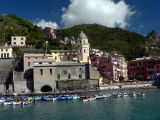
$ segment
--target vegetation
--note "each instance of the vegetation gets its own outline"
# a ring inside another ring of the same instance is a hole
[[[122,54],[129,60],[133,59],[137,57],[141,57],[145,55],[145,46],[144,46],[146,41],[145,37],[139,34],[132,32],[126,31],[122,29],[118,28],[111,28],[103,26],[96,24],[84,24],[80,25],[77,25],[71,28],[58,30],[57,32],[60,34],[64,34],[62,35],[67,36],[72,39],[72,35],[75,38],[77,38],[81,30],[82,31],[88,36],[86,37],[88,37],[92,47],[95,48],[108,52],[116,51],[121,54]]]

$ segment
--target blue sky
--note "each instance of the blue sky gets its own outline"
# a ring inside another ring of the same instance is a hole
[[[79,15],[83,16],[82,15],[79,11],[79,9],[83,9],[83,5],[82,2],[78,2],[79,5],[76,5],[68,0],[0,0],[0,14],[15,14],[19,16],[27,19],[33,22],[35,22],[38,18],[39,20],[44,19],[42,20],[48,21],[55,22],[61,28],[65,26],[65,25],[69,27],[80,22],[85,23],[85,20],[88,23],[92,22],[91,23],[96,21],[98,19],[94,19],[93,21],[90,20],[84,19],[84,17],[78,18],[75,14]],[[120,28],[121,27],[128,30],[137,32],[145,35],[146,34],[152,30],[154,30],[158,32],[160,31],[160,14],[159,16],[160,6],[159,8],[160,1],[158,0],[154,0],[154,2],[150,0],[125,0],[125,4],[126,5],[119,4],[116,8],[116,4],[120,1],[119,0],[115,0],[114,2],[115,6],[115,11],[117,8],[121,8],[121,5],[125,7],[125,5],[129,6],[129,9],[123,9],[122,11],[130,10],[130,14],[132,11],[132,15],[125,20],[121,19],[120,23],[116,23],[116,24],[120,24]],[[98,21],[98,23],[103,24],[107,26],[109,23],[110,27],[114,27],[114,23],[110,23],[113,21],[117,18],[116,14],[120,14],[117,9],[117,12],[114,12],[113,17],[112,19],[112,16],[107,17],[107,19],[104,17],[105,21],[109,21],[110,22],[105,23],[104,22],[104,21]],[[90,16],[90,18],[97,15],[98,14],[94,14],[94,11],[92,13],[92,9],[87,9],[88,6],[85,6],[84,10],[86,10],[86,12],[82,11],[85,17],[86,17]],[[102,10],[103,16],[105,16],[105,10],[104,11],[99,7],[97,7],[97,9],[100,15],[101,11],[99,10]],[[71,20],[69,15],[70,15],[73,13],[75,22]],[[110,10],[110,7],[107,5],[103,7],[105,8],[106,10],[108,6]],[[97,0],[98,1],[102,1],[103,4],[104,0]],[[70,9],[68,6],[71,5]],[[80,0],[84,2],[86,1],[82,0]],[[63,9],[65,11],[62,11],[62,7]],[[89,15],[92,14],[94,15],[92,16]],[[73,0],[71,1],[75,1],[77,0]],[[86,4],[88,3],[84,3],[84,5]],[[125,14],[129,14],[129,12]],[[82,21],[79,19],[83,19]]]

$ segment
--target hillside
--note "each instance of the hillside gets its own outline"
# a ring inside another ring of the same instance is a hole
[[[20,35],[23,36],[21,35],[27,36],[28,41],[27,41],[29,45],[38,44],[42,44],[42,43],[46,38],[47,40],[47,37],[41,28],[38,27],[34,25],[30,22],[29,21],[22,18],[18,17],[15,15],[0,15],[0,43],[8,42],[9,44],[11,37],[11,36],[18,35],[16,36]]]
[[[124,29],[116,28],[111,28],[95,24],[84,24],[80,25],[77,25],[71,28],[58,30],[57,32],[60,34],[64,34],[62,35],[72,37],[73,35],[76,39],[81,30],[84,31],[84,32],[88,37],[92,47],[95,48],[109,52],[113,51],[117,51],[122,54],[129,60],[137,57],[141,57],[144,56],[145,52],[144,46],[145,44],[145,37],[139,34],[123,30]]]
[[[103,26],[95,24],[84,24],[82,25],[77,25],[71,28],[57,30],[57,34],[60,34],[60,36],[68,36],[70,39],[73,35],[76,39],[81,30],[85,31],[84,32],[88,37],[91,44],[92,48],[96,48],[107,52],[116,51],[124,55],[127,59],[128,60],[138,57],[140,57],[144,56],[145,52],[144,46],[146,41],[145,37],[136,33],[131,32],[123,30],[119,28],[110,28]],[[0,15],[0,44],[7,42],[10,43],[11,36],[18,35],[22,35],[27,36],[27,44],[30,45],[35,45],[41,47],[39,48],[43,48],[44,46],[45,41],[48,40],[49,44],[48,48],[55,49],[69,49],[73,48],[69,44],[65,45],[61,44],[58,43],[53,40],[49,40],[43,30],[39,27],[38,27],[27,20],[24,19],[16,16],[17,15]]]

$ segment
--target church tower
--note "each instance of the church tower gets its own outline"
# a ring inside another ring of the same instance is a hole
[[[77,46],[78,60],[82,63],[89,63],[90,59],[89,61],[89,58],[90,44],[89,44],[87,36],[82,32],[84,31],[81,31],[80,35],[79,33],[79,36],[77,40]]]

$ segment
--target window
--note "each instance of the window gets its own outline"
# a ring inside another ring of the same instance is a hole
[[[68,55],[67,59],[70,60],[70,57]]]
[[[52,75],[52,69],[50,69],[50,75]]]
[[[60,74],[58,73],[57,75],[57,79],[60,79]]]
[[[6,53],[4,53],[4,58],[6,58]]]
[[[3,51],[3,49],[0,50]]]
[[[85,40],[82,42],[85,43]]]
[[[8,51],[8,49],[5,50]]]
[[[42,64],[42,62],[39,62],[39,64]]]
[[[79,74],[79,79],[82,79],[82,74]]]
[[[57,56],[55,56],[55,60],[57,60]]]
[[[22,41],[21,44],[24,44]]]
[[[49,64],[52,64],[52,62],[49,62]]]
[[[23,37],[20,39],[23,40]]]
[[[43,69],[40,69],[40,75],[43,75]]]
[[[15,36],[13,39],[14,40],[16,40]]]
[[[27,58],[30,59],[30,57]]]
[[[68,79],[72,79],[71,78],[70,72],[68,75]]]
[[[1,55],[1,58],[3,58],[3,52]]]
[[[16,45],[16,42],[13,42],[14,45]]]
[[[7,53],[7,58],[9,58],[9,53]]]
[[[84,49],[84,53],[86,53],[86,49]]]
[[[37,59],[37,57],[34,58]]]
[[[30,66],[30,62],[28,62],[28,66]]]

